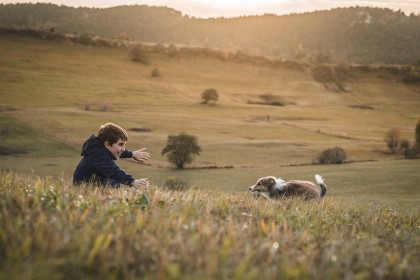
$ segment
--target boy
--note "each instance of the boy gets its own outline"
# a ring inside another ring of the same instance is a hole
[[[118,167],[115,161],[119,158],[132,158],[138,161],[143,162],[150,158],[149,152],[145,152],[145,148],[133,152],[125,149],[125,144],[128,139],[127,133],[119,126],[112,123],[108,123],[100,127],[97,137],[93,135],[83,144],[81,155],[83,156],[74,173],[73,184],[90,183],[97,183],[114,188],[119,188],[121,183],[138,188],[148,186],[149,182],[147,178],[139,179],[134,179],[131,175],[126,173]]]

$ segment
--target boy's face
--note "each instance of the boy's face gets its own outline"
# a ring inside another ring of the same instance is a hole
[[[125,144],[126,142],[121,139],[120,138],[117,142],[111,145],[110,145],[108,141],[105,141],[104,145],[115,158],[119,158],[121,155],[121,154],[125,149]]]

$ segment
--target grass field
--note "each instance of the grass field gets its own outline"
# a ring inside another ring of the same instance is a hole
[[[288,199],[280,201],[270,201],[254,198],[241,192],[229,192],[190,190],[181,192],[165,191],[160,188],[152,187],[145,191],[149,198],[150,205],[146,206],[142,193],[129,189],[112,190],[94,187],[78,188],[66,182],[49,178],[43,179],[3,172],[0,176],[0,265],[0,279],[280,279],[418,279],[420,275],[418,264],[420,260],[419,210],[395,209],[380,203],[361,204],[352,199],[326,198],[321,202],[310,202]]]
[[[91,47],[0,35],[0,168],[0,279],[262,279],[419,279],[419,249],[420,160],[404,160],[400,154],[389,154],[383,139],[388,128],[399,127],[406,139],[413,141],[416,122],[420,114],[420,87],[400,82],[400,77],[379,70],[367,72],[352,70],[352,78],[345,83],[350,92],[331,92],[309,74],[285,66],[259,65],[205,57],[169,57],[152,53],[150,65],[135,64],[129,60],[128,50]],[[150,198],[150,207],[145,207],[140,193],[131,189],[110,190],[91,187],[77,188],[71,185],[73,171],[79,160],[81,144],[105,122],[113,122],[125,128],[129,133],[128,149],[147,147],[152,157],[146,165],[119,159],[118,164],[134,176],[151,178],[151,187],[144,191]],[[253,198],[246,190],[261,176],[273,175],[288,179],[313,180],[315,173],[323,175],[329,188],[324,202],[305,203],[299,200],[269,201]],[[186,170],[175,170],[161,154],[169,135],[181,132],[196,135],[203,152]],[[312,160],[322,150],[338,146],[346,150],[349,163],[337,165],[314,165]],[[195,188],[182,192],[166,191],[160,187],[166,178],[179,178]],[[272,106],[249,104],[268,92],[279,98],[287,106]],[[214,106],[201,105],[201,93],[208,88],[215,88],[221,96]],[[157,67],[162,77],[152,78],[151,73]],[[148,128],[151,132],[133,132],[131,128]]]

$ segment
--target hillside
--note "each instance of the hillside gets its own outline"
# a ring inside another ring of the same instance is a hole
[[[417,64],[420,59],[420,32],[420,16],[412,14],[408,16],[401,12],[387,9],[356,7],[281,16],[271,15],[232,18],[202,19],[185,16],[173,9],[162,7],[136,6],[123,6],[105,9],[75,8],[50,4],[26,4],[6,5],[0,4],[0,27],[11,27],[50,30],[67,33],[77,32],[146,42],[203,47],[228,50],[234,53],[239,51],[255,55],[261,55],[273,58],[291,60],[325,62],[342,62],[364,64]]]
[[[0,164],[3,169],[46,176],[70,178],[78,161],[80,148],[86,138],[97,131],[100,124],[111,121],[125,127],[129,134],[128,149],[147,147],[153,157],[146,167],[122,159],[119,164],[135,176],[149,177],[154,185],[160,186],[166,178],[176,177],[201,188],[226,191],[247,189],[257,178],[271,174],[288,178],[313,179],[313,174],[321,173],[333,187],[328,195],[344,196],[357,194],[368,200],[372,199],[370,192],[360,191],[367,188],[375,193],[374,197],[392,200],[396,193],[405,204],[415,203],[420,199],[411,193],[418,185],[418,160],[394,160],[404,158],[399,154],[393,155],[388,152],[383,139],[386,131],[394,127],[401,128],[403,138],[413,141],[416,121],[420,114],[420,91],[418,83],[408,83],[398,71],[399,68],[345,67],[347,78],[339,81],[345,92],[331,88],[332,83],[316,79],[310,69],[284,63],[259,63],[224,59],[202,54],[172,56],[150,52],[150,64],[143,65],[130,61],[128,49],[88,46],[9,35],[0,35],[0,50],[4,55],[0,57],[1,149]],[[185,171],[173,170],[161,154],[168,135],[184,132],[197,136],[203,152]],[[336,165],[313,165],[312,161],[322,150],[336,146],[344,148],[352,164]],[[215,88],[220,96],[219,101],[210,106],[201,105],[201,93],[208,88]],[[282,102],[283,106],[260,105],[262,95],[268,94]],[[158,69],[162,76],[157,78],[150,76],[153,69]],[[395,181],[404,182],[397,190],[393,185]],[[148,132],[137,132],[136,128],[147,128]],[[363,183],[355,185],[352,177]],[[331,70],[332,65],[323,65]]]

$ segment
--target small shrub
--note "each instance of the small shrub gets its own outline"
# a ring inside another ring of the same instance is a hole
[[[401,142],[400,146],[400,150],[401,150],[406,160],[407,159],[412,159],[416,158],[418,153],[416,145],[411,145],[410,141],[407,139],[403,139]]]
[[[323,151],[317,156],[317,162],[321,164],[340,164],[344,162],[346,160],[347,156],[343,148],[337,147],[333,147],[335,148],[330,148]]]
[[[418,153],[418,152],[415,146],[411,147],[404,152],[405,159],[415,159],[417,157]]]
[[[190,189],[190,187],[187,181],[181,178],[177,177],[168,177],[164,179],[163,184],[163,188],[167,190],[176,191],[184,191]]]
[[[401,136],[402,134],[400,129],[398,128],[392,128],[387,131],[387,132],[384,139],[386,143],[388,148],[390,149],[392,153],[395,153],[398,147],[400,146],[401,142]]]
[[[270,93],[265,93],[267,94],[263,94],[259,96],[264,102],[269,103],[273,102],[278,101],[278,98],[272,94]]]
[[[157,78],[161,77],[161,74],[158,68],[154,68],[151,73],[151,77]]]
[[[285,102],[281,101],[279,97],[274,95],[270,93],[265,93],[267,94],[263,94],[259,95],[259,98],[263,101],[247,101],[248,104],[267,105],[274,106],[285,106],[286,104]]]
[[[129,53],[130,57],[130,58],[132,61],[144,64],[146,64],[150,63],[150,57],[148,52],[145,47],[144,47],[140,44],[135,44],[137,45],[133,46]]]

